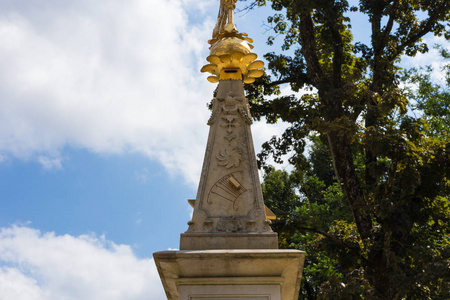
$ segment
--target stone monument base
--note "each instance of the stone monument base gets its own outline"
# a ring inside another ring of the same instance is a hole
[[[248,249],[246,250],[164,251],[154,253],[154,259],[166,293],[168,300],[232,300],[297,300],[305,256],[305,252],[297,250],[260,250]]]
[[[180,250],[196,250],[229,249],[278,249],[278,237],[277,233],[271,232],[265,233],[184,233],[180,235]]]

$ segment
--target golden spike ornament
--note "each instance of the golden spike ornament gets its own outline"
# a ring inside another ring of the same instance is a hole
[[[236,6],[236,1],[238,0],[220,0],[220,4],[218,16],[216,25],[213,31],[213,36],[218,34],[224,29],[225,25],[229,23],[233,24],[234,22],[234,10]]]
[[[213,74],[208,77],[208,81],[215,83],[221,80],[243,80],[244,83],[251,83],[255,81],[255,78],[261,77],[264,73],[261,69],[264,65],[263,61],[256,60],[257,55],[251,52],[253,39],[248,38],[247,34],[238,32],[234,23],[234,10],[236,6],[236,0],[220,0],[220,4],[217,22],[214,28],[212,39],[207,42],[210,44],[210,54],[207,58],[208,64],[202,67],[201,72],[207,72]]]

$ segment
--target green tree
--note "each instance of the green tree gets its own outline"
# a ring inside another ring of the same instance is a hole
[[[284,36],[282,50],[290,50],[282,54],[270,53],[265,55],[271,75],[264,76],[248,89],[248,96],[253,102],[252,109],[256,118],[265,117],[268,122],[284,121],[291,124],[284,134],[266,143],[260,156],[262,163],[270,154],[278,162],[289,152],[299,187],[299,199],[294,200],[291,192],[285,191],[286,197],[280,208],[282,214],[296,220],[292,222],[297,231],[288,232],[289,239],[296,238],[295,233],[309,232],[322,236],[316,244],[326,251],[328,260],[337,272],[326,281],[317,280],[321,287],[317,294],[322,298],[337,299],[449,299],[448,273],[449,263],[448,237],[450,173],[450,139],[442,116],[448,116],[448,97],[421,72],[406,73],[404,79],[419,86],[418,97],[399,87],[403,76],[399,64],[402,57],[428,51],[428,46],[420,40],[427,34],[449,37],[450,2],[442,0],[360,0],[358,6],[351,6],[345,0],[255,0],[258,5],[271,4],[275,14],[267,19],[276,35]],[[370,26],[371,44],[367,45],[352,39],[350,12],[357,12],[367,16]],[[323,159],[312,161],[319,152],[313,150],[309,158],[304,156],[306,137],[313,137],[315,146],[328,151],[333,175]],[[294,92],[306,87],[310,92],[300,96],[278,96],[271,100],[264,100],[267,95],[279,95],[280,84],[289,84]],[[317,212],[316,219],[302,218],[301,213],[309,213],[302,198],[307,199],[309,208]],[[336,199],[347,208],[347,213],[332,208]],[[299,241],[285,240],[290,245],[311,241],[297,234]],[[443,97],[434,102],[430,101],[432,93]],[[410,114],[411,108],[421,111],[421,116]],[[292,211],[289,207],[293,201],[300,201]],[[341,215],[326,220],[336,212]],[[321,209],[328,210],[328,214],[321,213]],[[269,36],[269,44],[275,39]],[[330,191],[325,197],[323,191]]]
[[[328,181],[330,173],[320,171],[316,176],[314,172],[314,161],[321,166],[332,163],[328,153],[323,151],[323,146],[319,143],[312,153],[309,167],[300,178],[298,172],[289,173],[285,171],[276,170],[272,167],[267,168],[262,186],[263,193],[266,205],[277,215],[277,220],[273,221],[272,227],[279,235],[279,248],[291,248],[304,250],[307,254],[303,275],[300,299],[316,299],[319,287],[331,277],[341,277],[338,262],[323,249],[322,237],[326,236],[337,242],[341,242],[328,233],[330,224],[336,219],[351,221],[352,217],[344,203],[342,194],[336,182],[331,178],[333,182],[327,186],[324,181]],[[325,174],[326,178],[320,177]]]

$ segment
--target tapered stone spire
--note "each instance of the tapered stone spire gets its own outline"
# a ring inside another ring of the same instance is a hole
[[[217,23],[210,41],[210,55],[206,58],[210,63],[202,68],[202,72],[212,73],[208,80],[214,83],[219,82],[217,94],[213,101],[212,114],[208,122],[210,129],[196,201],[192,201],[194,208],[193,216],[188,229],[181,237],[180,250],[229,249],[277,249],[277,235],[270,227],[270,211],[264,206],[250,126],[252,122],[248,101],[245,97],[243,84],[252,82],[264,73],[260,70],[264,62],[255,60],[258,56],[251,52],[251,40],[246,35],[237,31],[233,22],[233,11],[236,0],[222,0]],[[226,19],[229,22],[224,25]]]

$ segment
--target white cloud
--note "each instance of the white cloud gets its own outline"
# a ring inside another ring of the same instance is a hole
[[[125,245],[117,245],[104,239],[93,236],[82,236],[76,237],[68,235],[58,236],[53,233],[43,233],[31,228],[14,226],[0,229],[0,300],[52,300],[56,299],[77,300],[81,299],[88,300],[120,300],[124,299],[131,300],[165,299],[163,289],[156,268],[152,259],[139,259],[134,256],[130,247]]]
[[[44,156],[39,156],[38,159],[38,161],[44,169],[61,169],[62,167],[61,158],[57,157],[58,158],[52,158]]]
[[[13,299],[16,300],[36,300],[45,299],[43,292],[39,287],[36,280],[32,278],[26,276],[17,269],[8,267],[2,267],[0,270],[0,299],[5,300]]]
[[[0,130],[0,156],[27,159],[37,159],[41,157],[53,157],[42,165],[57,161],[57,154],[67,146],[82,148],[99,153],[139,152],[160,161],[172,172],[179,172],[187,178],[197,178],[201,165],[203,146],[206,141],[208,112],[205,104],[210,100],[214,86],[209,84],[199,70],[207,54],[207,40],[210,34],[211,19],[203,16],[204,22],[189,23],[184,5],[189,3],[189,10],[195,10],[196,3],[192,1],[174,0],[149,0],[67,1],[5,0],[0,3],[0,74],[0,116],[2,123]],[[210,1],[199,1],[199,15]]]
[[[431,75],[432,80],[440,84],[445,84],[445,77],[441,69],[444,61],[439,52],[439,50],[434,48],[435,45],[441,45],[445,49],[450,49],[450,43],[443,37],[439,37],[428,35],[422,40],[428,45],[429,51],[425,53],[419,53],[413,57],[409,57],[405,56],[402,60],[402,66],[406,68],[410,68],[414,67],[417,68],[427,66],[431,66],[434,71]]]

